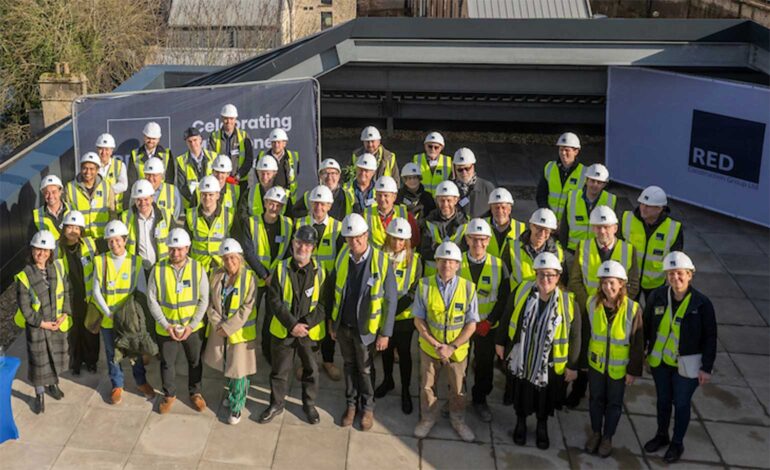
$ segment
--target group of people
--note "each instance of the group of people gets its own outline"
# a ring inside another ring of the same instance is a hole
[[[638,207],[617,217],[615,196],[606,190],[610,173],[601,163],[586,167],[579,162],[580,140],[571,132],[557,140],[558,156],[546,164],[537,186],[537,209],[526,222],[512,219],[512,193],[476,175],[476,155],[466,147],[446,156],[443,135],[429,132],[422,151],[400,168],[375,127],[365,127],[351,161],[355,176],[344,183],[341,162],[328,158],[319,163],[319,186],[298,194],[299,154],[287,148],[288,134],[280,128],[270,132],[270,148],[255,155],[250,136],[236,127],[237,109],[230,103],[221,109],[222,127],[210,135],[206,146],[197,128],[185,131],[186,152],[176,157],[159,145],[160,127],[151,121],[144,128],[144,142],[125,163],[111,156],[116,142],[108,133],[98,137],[95,150],[80,157],[78,177],[65,185],[51,174],[40,184],[44,204],[33,213],[30,263],[17,275],[18,325],[25,329],[36,410],[45,411],[45,394],[60,400],[59,376],[65,369],[96,371],[101,336],[112,386],[110,402],[120,404],[125,384],[120,359],[128,357],[137,389],[149,398],[156,396],[144,366],[159,354],[162,396],[158,412],[167,413],[176,402],[176,356],[187,357],[190,404],[200,412],[208,406],[201,392],[203,362],[226,376],[228,422],[238,424],[260,353],[270,364],[270,404],[256,419],[265,424],[283,412],[292,373],[301,382],[303,410],[311,425],[321,421],[315,405],[321,370],[333,380],[344,380],[346,406],[340,425],[351,426],[358,419],[364,432],[373,426],[375,402],[395,389],[394,366],[398,363],[402,412],[412,414],[412,339],[417,331],[419,351],[419,421],[413,434],[424,439],[443,415],[464,441],[474,441],[474,433],[465,422],[467,368],[472,367],[471,408],[486,423],[494,418],[488,402],[496,366],[506,373],[504,401],[515,409],[514,443],[526,444],[528,415],[536,415],[536,447],[549,448],[547,419],[563,406],[576,407],[588,388],[591,430],[585,450],[608,457],[622,410],[624,390],[649,367],[657,390],[658,432],[644,447],[652,453],[666,446],[665,461],[680,459],[694,390],[709,380],[716,353],[716,323],[711,301],[691,285],[695,266],[683,251],[683,225],[671,218],[664,190],[652,185],[640,193]],[[374,356],[382,355],[382,378],[375,379]],[[337,346],[344,364],[342,372],[333,363]],[[446,374],[447,390],[438,386],[441,373]],[[674,435],[668,434],[674,407]]]

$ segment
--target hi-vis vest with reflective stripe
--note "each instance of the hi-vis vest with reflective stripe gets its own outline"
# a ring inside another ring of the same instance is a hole
[[[109,167],[108,172],[102,177],[107,183],[110,187],[113,187],[117,181],[118,177],[120,174],[124,163],[121,159],[117,158],[111,157],[111,163]],[[114,193],[115,201],[115,207],[122,207],[122,204],[124,193]],[[129,196],[130,194],[130,187],[129,189]]]
[[[291,243],[292,230],[293,220],[284,216],[279,216],[278,222],[280,226],[279,239],[274,241],[278,244],[278,248],[275,258],[271,258],[270,245],[263,221],[262,216],[257,216],[249,218],[249,228],[253,243],[256,250],[257,259],[263,264],[268,271],[272,272],[284,257]],[[264,280],[257,278],[257,284],[260,288],[265,285]]]
[[[575,315],[574,295],[557,287],[552,294],[557,296],[557,314],[562,317],[554,333],[552,345],[552,353],[554,372],[561,375],[566,367],[569,353],[569,339],[571,323]],[[519,286],[514,295],[514,302],[515,306],[508,329],[508,337],[512,341],[515,335],[519,318],[533,287],[535,286],[534,282],[525,282]]]
[[[157,301],[168,323],[173,326],[181,325],[186,327],[193,320],[199,297],[199,283],[201,278],[206,275],[201,265],[195,259],[187,258],[181,277],[177,280],[174,269],[167,259],[161,261],[156,264],[153,272],[155,284],[157,289]],[[160,323],[156,322],[156,333],[163,336],[169,336],[168,332],[162,327]],[[197,331],[202,328],[204,322],[199,322],[193,331]]]
[[[71,209],[76,210],[82,213],[84,217],[86,227],[83,235],[95,238],[102,238],[106,224],[110,220],[109,203],[109,195],[110,191],[109,186],[104,180],[99,181],[93,189],[92,196],[88,196],[80,187],[77,183],[77,179],[66,184],[66,195]]]
[[[409,290],[415,289],[418,281],[416,277],[417,268],[420,261],[420,257],[417,253],[413,253],[411,259],[405,258],[399,263],[395,263],[391,257],[390,262],[393,267],[398,290],[397,294],[399,299],[408,294]],[[409,319],[413,318],[411,306],[397,314],[395,318],[396,321]]]
[[[588,296],[595,295],[599,287],[599,279],[597,275],[598,269],[602,262],[597,245],[596,240],[584,240],[579,243],[576,254],[581,270],[584,285]],[[623,266],[627,273],[630,272],[633,256],[633,247],[629,244],[617,238],[610,257],[610,259],[617,261]]]
[[[137,171],[138,177],[141,179],[145,177],[144,170],[145,162],[141,160],[145,156],[145,152],[139,153],[137,152],[137,148],[131,151],[131,159]],[[156,152],[153,156],[162,160],[164,165],[164,168],[168,168],[170,156],[170,152],[169,149],[163,149],[162,151],[158,152],[156,147]]]
[[[55,316],[57,319],[63,314],[64,292],[64,269],[60,259],[53,263],[55,268],[56,276],[56,281],[55,302],[52,302],[55,309]],[[22,271],[15,276],[15,280],[23,285],[28,290],[30,297],[31,305],[34,311],[39,311],[41,303],[37,295],[30,285],[26,272]],[[26,321],[19,307],[14,316],[14,322],[20,328],[26,328]],[[63,321],[58,331],[64,332],[68,331],[71,327],[73,323],[72,316],[68,315],[67,319]]]
[[[86,302],[89,302],[92,294],[93,266],[93,262],[97,252],[95,241],[89,237],[83,237],[79,243],[80,251],[80,262],[83,267],[84,280],[85,286]],[[61,261],[65,276],[69,276],[69,262],[66,256],[65,249],[57,245],[56,255]]]
[[[282,294],[282,301],[290,311],[294,300],[294,293],[290,278],[288,277],[289,265],[292,259],[285,259],[278,264],[275,274],[279,289]],[[314,258],[311,258],[312,265],[315,272],[313,287],[308,315],[312,314],[317,307],[321,289],[326,276],[325,270],[317,262]],[[288,335],[288,329],[280,322],[276,316],[273,316],[270,323],[269,330],[271,334],[280,339],[285,339]],[[309,329],[308,335],[312,341],[321,341],[326,335],[326,330],[325,321],[321,321]],[[299,295],[307,295],[304,292]]]
[[[370,273],[371,277],[362,288],[370,287],[370,313],[367,330],[369,334],[376,334],[380,325],[381,316],[383,312],[384,298],[384,282],[387,271],[389,260],[385,253],[372,246],[369,258],[366,262],[370,263]],[[335,283],[334,306],[332,312],[332,321],[336,323],[344,299],[347,286],[348,268],[351,260],[349,248],[346,244],[340,251],[335,264],[336,276]]]
[[[381,176],[389,176],[393,177],[394,175],[397,162],[395,153],[389,151],[390,157],[386,164],[386,165]],[[383,158],[385,158],[384,153],[384,146],[379,146],[377,150],[373,155],[375,156],[377,163],[378,168],[375,174],[375,180],[379,173],[379,169],[382,163]],[[357,160],[366,150],[361,150],[360,153],[353,152],[352,157],[352,162],[354,166]]]
[[[237,174],[239,169],[244,165],[245,159],[245,142],[248,137],[247,133],[235,127],[235,133],[238,145],[237,150],[231,148],[231,155],[226,156],[231,157],[237,155],[239,158],[238,168],[233,168],[233,174]],[[216,155],[222,154],[222,142],[226,138],[221,128],[212,133],[210,138],[214,146],[213,150]]]
[[[656,334],[656,338],[652,350],[648,356],[648,363],[653,367],[658,367],[662,361],[669,366],[678,367],[680,329],[682,320],[689,306],[691,298],[691,293],[688,293],[672,316],[671,303],[671,289],[668,287],[668,302],[665,309],[664,315],[659,325]]]
[[[337,240],[341,233],[342,226],[341,222],[329,216],[322,235],[314,249],[313,254],[315,258],[326,272],[330,272],[334,265],[337,255]],[[295,230],[304,225],[313,226],[313,220],[311,215],[308,215],[295,221]]]
[[[582,163],[577,163],[562,187],[559,168],[556,161],[550,161],[545,165],[544,172],[544,176],[548,184],[548,204],[552,211],[555,213],[557,220],[561,220],[567,202],[567,198],[569,191],[580,189],[584,186],[585,180],[585,169]]]
[[[156,257],[156,261],[163,259],[168,255],[167,239],[171,228],[171,221],[173,217],[170,211],[166,210],[160,209],[161,218],[155,226],[152,243],[155,250]],[[125,210],[121,215],[121,221],[127,226],[129,234],[127,238],[126,247],[127,252],[131,255],[138,255],[138,223],[138,218],[133,209]],[[153,212],[156,216],[158,214]]]
[[[237,206],[240,193],[240,187],[237,185],[229,183],[225,183],[225,187],[220,193],[220,199],[222,207],[235,211]]]
[[[425,190],[433,196],[435,195],[436,186],[443,181],[451,179],[452,173],[452,157],[442,154],[439,155],[437,165],[432,168],[429,163],[427,155],[423,153],[413,155],[413,163],[417,164],[420,168],[422,180]]]
[[[94,276],[100,287],[103,298],[109,308],[109,312],[102,312],[101,328],[113,329],[113,314],[128,300],[130,295],[134,293],[138,285],[139,277],[144,275],[142,268],[142,261],[140,257],[127,254],[119,269],[115,269],[115,263],[111,255],[107,253],[96,257],[94,261]]]
[[[346,193],[346,198],[351,201],[351,208],[356,202],[356,194],[355,196],[356,180],[354,179],[346,183],[342,186],[342,190]],[[372,181],[371,198],[365,200],[365,206],[360,209],[364,210],[368,207],[375,204],[376,193],[376,189],[374,189],[374,184]],[[353,209],[349,209],[347,213],[351,213]]]
[[[468,252],[464,252],[459,276],[475,284],[478,302],[478,309],[480,320],[484,321],[493,310],[495,305],[498,300],[498,292],[503,275],[503,264],[500,258],[487,254],[484,261],[482,269],[477,282],[473,281],[468,258]],[[497,323],[491,326],[496,327]]]
[[[465,224],[458,226],[454,234],[447,234],[446,236],[442,237],[437,225],[425,219],[426,229],[427,233],[431,236],[433,243],[437,246],[445,241],[451,241],[459,246],[462,242],[468,224]],[[436,267],[436,260],[425,260],[424,276],[432,276],[437,272]]]
[[[184,174],[188,185],[191,183],[197,183],[204,177],[212,174],[212,164],[217,155],[213,151],[202,149],[202,158],[204,166],[203,173],[199,178],[195,169],[196,165],[189,151],[176,157],[176,172]],[[189,208],[191,204],[186,198],[182,198],[185,209]],[[196,191],[190,191],[193,195],[193,200],[197,199]]]
[[[383,224],[381,218],[377,209],[378,205],[376,203],[365,209],[364,208],[363,216],[369,228],[369,240],[372,245],[381,249],[385,242],[386,236],[386,228]],[[393,218],[398,217],[408,220],[408,209],[402,204],[397,204],[393,206]]]
[[[249,215],[253,217],[262,215],[264,212],[264,206],[263,199],[264,195],[262,193],[261,186],[258,182],[256,185],[249,189],[249,195],[251,202],[249,209]],[[285,214],[287,205],[289,205],[287,199],[287,203],[282,206],[281,214]]]
[[[172,214],[175,212],[176,196],[176,187],[173,185],[168,183],[162,182],[157,192],[157,197],[153,200],[159,208],[169,210]]]
[[[289,193],[289,199],[293,201],[295,200],[298,185],[296,179],[298,168],[299,156],[298,152],[285,149],[283,158],[288,158],[289,172],[287,183],[287,193]],[[255,160],[257,161],[267,153],[263,149]],[[276,158],[276,160],[280,166],[280,161]],[[272,156],[272,151],[270,155]]]
[[[48,216],[45,205],[33,210],[33,221],[38,231],[43,230],[47,230],[51,232],[57,240],[60,238],[60,227],[57,225],[52,217]],[[63,201],[61,201],[63,208],[62,214],[65,214],[71,210],[69,205]]]
[[[436,276],[432,275],[420,280],[418,287],[418,295],[422,296],[426,309],[426,316],[425,320],[431,335],[438,341],[444,344],[449,344],[459,337],[466,323],[466,311],[476,292],[474,284],[466,279],[458,276],[456,288],[449,305],[445,305],[443,297],[439,289]],[[453,362],[461,362],[467,357],[469,349],[469,341],[457,347],[449,359]],[[419,335],[418,341],[422,350],[434,359],[440,359],[434,347]]]
[[[339,187],[345,199],[345,214],[349,214],[353,212],[353,208],[355,200],[354,194],[352,194],[343,187]],[[306,191],[303,195],[303,199],[305,207],[307,208],[310,213],[311,209],[311,202],[309,201],[309,197],[310,191]]]
[[[492,233],[489,244],[487,247],[487,253],[502,259],[504,252],[509,249],[510,244],[515,240],[519,238],[524,231],[526,231],[527,227],[524,223],[515,219],[511,218],[507,234],[504,237],[502,245],[499,245],[497,239],[492,216],[485,219],[491,227]]]
[[[535,281],[536,273],[533,266],[534,260],[524,248],[523,244],[517,237],[509,246],[509,251],[511,262],[511,290],[523,282]],[[564,264],[564,254],[561,246],[556,240],[556,245],[557,251],[556,255],[559,261]]]
[[[190,257],[197,260],[203,267],[206,272],[211,272],[212,262],[218,267],[222,265],[222,259],[219,255],[220,244],[229,236],[234,218],[232,211],[220,206],[219,211],[211,226],[208,225],[204,217],[199,215],[200,208],[191,208],[186,211],[186,219],[188,231],[191,235],[191,240]]]
[[[583,197],[584,189],[570,191],[566,208],[567,219],[568,223],[568,249],[575,250],[580,240],[589,240],[595,237],[594,232],[590,229],[589,215],[585,201]],[[602,205],[609,206],[614,212],[616,204],[616,196],[608,192],[603,190],[600,194],[595,207]]]
[[[641,274],[641,287],[645,289],[652,289],[663,285],[665,281],[665,274],[663,270],[663,259],[668,254],[681,229],[681,223],[668,217],[657,227],[651,238],[647,239],[644,223],[630,211],[625,211],[622,218],[622,234],[624,239],[634,247]]]
[[[591,334],[588,346],[588,365],[600,373],[604,373],[606,368],[610,378],[617,380],[624,378],[626,374],[626,370],[630,357],[630,344],[634,318],[639,312],[639,304],[626,296],[619,306],[608,332],[608,321],[604,306],[601,302],[597,302],[597,296],[592,296],[587,303]]]
[[[234,289],[232,292],[229,305],[227,310],[222,312],[224,319],[228,319],[237,314],[242,305],[242,299],[248,291],[250,285],[255,282],[256,277],[253,271],[246,267],[242,267],[238,274],[238,278],[233,285]],[[228,336],[228,343],[232,345],[249,341],[255,340],[257,335],[256,323],[257,311],[257,306],[255,305],[247,318],[247,320],[241,328]]]

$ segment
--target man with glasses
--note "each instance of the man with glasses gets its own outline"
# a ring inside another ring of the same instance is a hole
[[[318,174],[320,183],[330,189],[333,197],[333,202],[327,214],[336,220],[341,221],[345,216],[353,211],[354,198],[349,192],[345,191],[340,183],[341,179],[341,167],[335,159],[329,158],[322,161],[319,167]],[[307,190],[297,201],[293,208],[292,213],[294,217],[298,219],[309,214],[312,207],[309,198],[311,191]]]
[[[454,173],[454,182],[458,187],[460,194],[458,205],[465,214],[470,218],[483,218],[489,215],[489,209],[488,202],[490,194],[494,191],[495,187],[491,182],[477,176],[475,169],[476,159],[474,154],[469,148],[461,148],[455,152],[453,161]]]
[[[443,136],[437,132],[431,132],[426,137],[424,141],[424,152],[413,156],[413,163],[417,165],[420,171],[425,190],[432,195],[435,194],[436,187],[441,182],[451,178],[452,161],[451,157],[442,153],[445,143]]]

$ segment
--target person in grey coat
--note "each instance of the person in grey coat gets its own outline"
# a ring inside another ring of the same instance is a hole
[[[454,179],[452,180],[458,188],[460,193],[458,204],[462,211],[467,215],[469,219],[476,218],[484,218],[490,215],[488,202],[490,194],[494,191],[495,187],[491,182],[485,179],[478,177],[475,166],[476,160],[474,153],[469,148],[460,148],[455,152],[453,160],[453,167]]]

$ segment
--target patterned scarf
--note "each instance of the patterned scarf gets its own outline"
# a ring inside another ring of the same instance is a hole
[[[552,294],[543,312],[539,312],[539,297],[536,289],[533,289],[523,309],[519,322],[521,331],[519,341],[513,346],[509,358],[509,367],[512,373],[519,379],[525,379],[538,387],[546,387],[548,383],[548,369],[554,334],[562,318],[557,312],[557,305],[558,291]]]
[[[454,182],[458,188],[460,195],[460,199],[466,196],[471,192],[477,181],[477,175],[473,174],[475,175],[466,183],[463,182],[458,179],[455,179]]]

